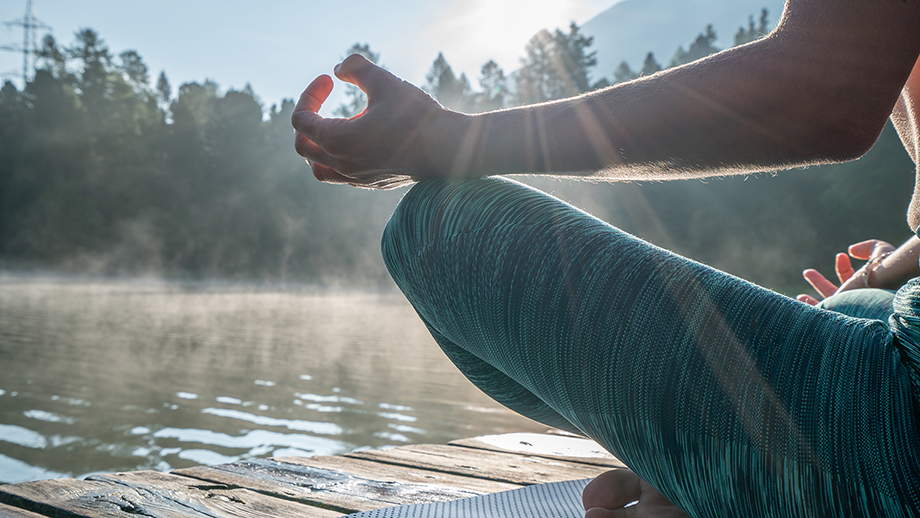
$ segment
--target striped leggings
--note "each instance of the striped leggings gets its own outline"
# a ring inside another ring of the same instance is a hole
[[[426,180],[413,187],[401,201],[383,235],[383,255],[389,271],[441,347],[466,377],[496,401],[534,420],[594,439],[693,517],[920,517],[920,399],[920,279],[908,284],[894,296],[868,289],[841,297],[833,311],[814,308],[644,242],[542,192],[508,180],[490,178],[465,181]]]

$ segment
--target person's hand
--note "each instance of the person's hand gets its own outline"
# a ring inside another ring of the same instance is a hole
[[[829,280],[816,270],[808,269],[803,272],[803,276],[823,299],[836,293],[853,289],[870,287],[868,283],[870,271],[864,268],[854,270],[850,257],[860,260],[870,261],[894,250],[894,246],[884,241],[874,239],[852,244],[848,250],[849,254],[838,253],[835,259],[835,271],[840,283],[839,287]],[[819,300],[807,294],[799,294],[796,299],[811,305],[817,304]]]
[[[310,163],[314,175],[319,181],[382,189],[397,187],[421,177],[449,173],[452,156],[443,150],[452,148],[450,141],[458,138],[465,115],[445,109],[426,93],[372,63],[362,56],[354,53],[335,68],[335,74],[339,79],[355,84],[367,94],[368,104],[364,112],[350,119],[324,118],[317,113],[333,88],[333,79],[325,75],[316,78],[301,95],[292,115],[292,124],[296,130],[295,150]]]
[[[585,518],[689,518],[689,516],[631,470],[625,469],[617,469],[601,474],[589,483],[583,491],[583,503],[586,510]],[[635,505],[626,506],[635,501]]]

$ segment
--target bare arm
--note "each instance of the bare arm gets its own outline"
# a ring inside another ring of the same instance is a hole
[[[370,107],[360,118],[350,120],[324,119],[315,114],[332,85],[320,79],[304,93],[292,119],[298,132],[297,150],[314,164],[314,174],[323,180],[375,186],[395,178],[526,173],[572,174],[620,179],[660,179],[745,172],[852,159],[869,150],[886,122],[920,51],[920,4],[913,0],[790,0],[779,28],[766,38],[651,77],[567,100],[471,116],[455,113],[428,102],[407,84],[368,63],[350,57],[336,73],[367,90]]]

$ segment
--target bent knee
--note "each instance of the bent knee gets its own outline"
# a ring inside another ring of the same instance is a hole
[[[506,222],[505,214],[520,205],[522,198],[533,196],[537,191],[511,180],[495,178],[485,178],[472,180],[456,180],[430,179],[419,182],[410,189],[399,203],[384,230],[381,244],[384,261],[394,280],[401,269],[422,250],[446,238],[475,229],[492,226],[501,221]],[[518,211],[525,214],[529,211]]]

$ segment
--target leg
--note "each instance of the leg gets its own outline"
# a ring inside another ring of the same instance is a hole
[[[874,319],[887,322],[893,311],[893,301],[895,297],[895,292],[887,290],[869,288],[846,291],[830,296],[819,303],[818,307],[838,312],[851,317]]]
[[[632,516],[636,518],[687,518],[687,515],[675,506],[656,490],[630,470],[613,470],[598,476],[585,487],[583,501],[586,512],[585,518],[615,518],[623,516]],[[817,307],[838,312],[848,316],[887,321],[893,312],[894,291],[871,289],[860,289],[841,293],[824,299]],[[638,501],[637,505],[629,510],[623,507],[627,504]]]
[[[464,182],[424,181],[405,196],[384,234],[384,257],[393,277],[444,349],[465,350],[464,373],[474,380],[493,370],[509,381],[508,399],[493,385],[488,394],[513,408],[518,394],[530,394],[529,408],[545,407],[604,446],[692,516],[919,516],[920,510],[920,449],[909,377],[898,358],[888,326],[881,321],[853,319],[837,313],[815,309],[645,243],[544,194],[509,181],[490,179]]]

